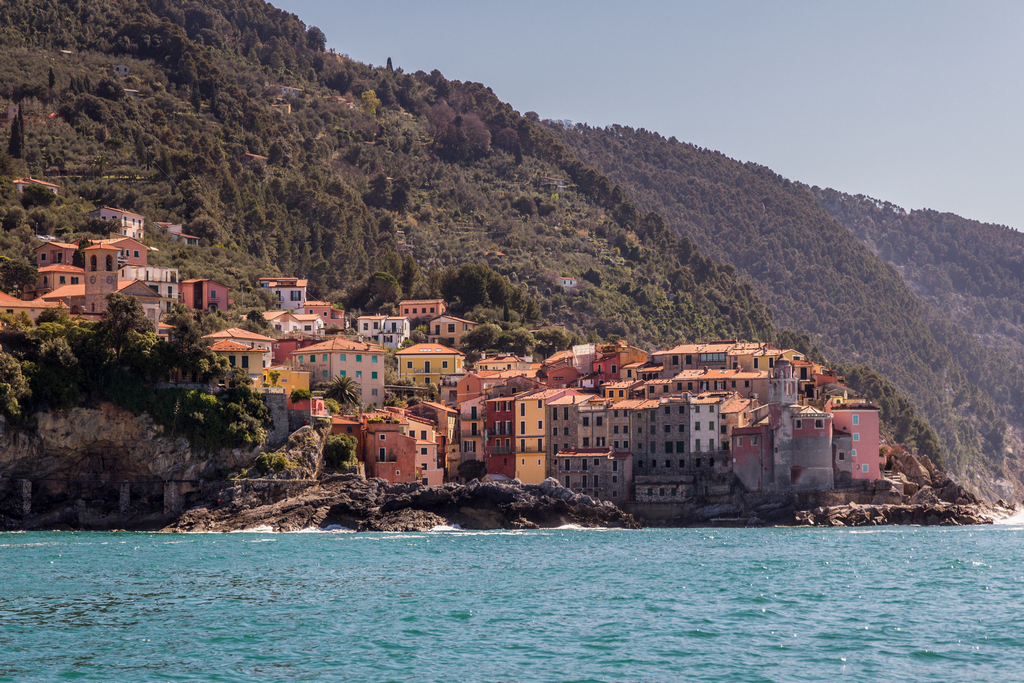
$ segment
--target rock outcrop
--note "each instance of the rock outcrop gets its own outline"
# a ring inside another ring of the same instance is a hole
[[[841,506],[822,507],[811,510],[798,511],[795,516],[796,525],[828,527],[850,527],[892,525],[955,526],[991,524],[1013,512],[1014,507],[999,505],[953,504],[931,499],[930,501],[897,505],[859,505],[855,503]]]
[[[458,526],[464,529],[525,529],[548,528],[572,524],[587,527],[639,528],[633,518],[609,502],[599,502],[572,492],[550,479],[539,485],[471,481],[468,485],[423,486],[419,483],[390,485],[382,479],[365,480],[355,475],[338,475],[311,482],[260,480],[241,482],[219,490],[211,489],[203,492],[204,497],[216,496],[216,503],[211,500],[186,512],[165,531],[230,531],[266,527],[280,532],[335,525],[359,531],[424,531],[440,526]]]

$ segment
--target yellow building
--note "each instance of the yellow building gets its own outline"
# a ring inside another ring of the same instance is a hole
[[[517,395],[514,402],[516,446],[515,461],[515,476],[526,484],[538,484],[544,481],[547,475],[545,441],[548,402],[564,396],[579,394],[573,389],[542,389]]]
[[[233,341],[224,339],[216,342],[210,347],[217,355],[227,358],[231,367],[240,367],[245,370],[255,386],[261,386],[263,381],[263,350]]]
[[[310,372],[296,370],[283,365],[268,367],[263,370],[263,386],[267,387],[274,386],[282,387],[288,390],[289,394],[293,389],[299,389],[310,390]],[[270,372],[277,372],[279,375],[276,385],[272,382],[269,376]]]
[[[443,376],[458,374],[464,374],[464,354],[458,351],[437,343],[424,343],[411,346],[396,353],[399,361],[399,377],[412,377],[415,383],[423,385],[439,384]]]

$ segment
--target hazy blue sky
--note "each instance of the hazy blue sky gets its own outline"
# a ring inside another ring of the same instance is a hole
[[[764,165],[791,179],[888,200],[909,209],[927,207],[1024,229],[1024,137],[1020,134],[1024,96],[1024,3],[998,2],[630,2],[341,2],[332,0],[271,0],[327,34],[329,46],[361,62],[383,64],[388,57],[407,72],[438,69],[449,79],[481,81],[520,112],[535,111],[543,118],[564,119],[598,125],[616,123],[646,129]]]

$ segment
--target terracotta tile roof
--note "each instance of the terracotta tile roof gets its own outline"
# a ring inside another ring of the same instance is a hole
[[[325,341],[291,352],[296,355],[303,353],[313,352],[336,351],[340,352],[349,351],[361,351],[377,353],[385,353],[384,349],[378,345],[354,341],[337,336]]]
[[[48,241],[43,244],[39,245],[35,250],[37,252],[47,247],[56,247],[62,249],[70,249],[77,250],[77,245],[75,244],[57,241]]]
[[[427,355],[431,354],[438,355],[452,355],[465,356],[462,352],[458,351],[437,343],[422,343],[416,344],[407,348],[397,352],[396,355]]]
[[[579,394],[568,395],[548,402],[547,406],[564,405],[585,404],[598,399],[597,395],[591,394]]]
[[[327,306],[329,307],[333,305],[330,302],[320,301],[315,301],[307,300],[304,305],[307,306]]]
[[[58,264],[56,265],[51,265],[38,268],[38,272],[42,273],[47,272],[62,272],[85,273],[83,268],[68,265]]]
[[[442,314],[434,318],[431,322],[444,318],[468,324],[475,325],[480,324],[476,322],[460,318],[450,315],[446,314]]]
[[[412,305],[431,304],[444,303],[443,299],[437,298],[439,299],[417,300],[404,300],[400,302],[399,306]]]
[[[223,339],[213,344],[211,348],[214,352],[225,351],[254,352],[260,352],[260,349],[254,349],[248,346],[227,339]]]
[[[25,184],[40,185],[53,188],[59,188],[59,185],[39,180],[34,179],[30,177],[28,178],[22,178],[16,179],[11,182],[14,184]]]
[[[85,284],[79,284],[77,285],[67,285],[60,287],[41,297],[46,300],[61,299],[68,297],[85,297]]]
[[[55,308],[64,306],[63,302],[53,301],[47,301],[38,299],[27,301],[11,298],[10,300],[6,299],[0,299],[0,309],[23,308]]]
[[[230,338],[245,339],[253,341],[258,341],[273,342],[277,340],[263,335],[256,334],[240,328],[230,328],[204,336],[204,338],[215,339],[225,339]]]

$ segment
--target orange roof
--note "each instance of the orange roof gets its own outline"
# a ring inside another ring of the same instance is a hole
[[[78,248],[76,244],[67,243],[58,241],[48,241],[43,244],[39,245],[35,250],[37,252],[47,247],[57,247],[63,249],[73,249],[73,250]]]
[[[464,323],[475,325],[480,324],[476,322],[460,318],[447,314],[443,314],[438,316],[432,320],[437,320],[443,318],[453,320]]]
[[[223,339],[232,338],[245,339],[253,341],[262,341],[271,342],[275,341],[273,338],[262,335],[256,334],[240,328],[231,328],[203,336],[204,338],[217,339]]]
[[[293,314],[293,317],[297,320],[305,321],[316,320],[318,321],[321,320],[320,316],[316,314]]]
[[[564,405],[569,405],[587,403],[598,398],[596,395],[590,394],[570,394],[548,402],[547,406]]]
[[[245,345],[227,339],[223,339],[211,345],[211,349],[216,352],[219,351],[254,351],[259,352],[259,349],[254,349]]]
[[[333,305],[330,302],[320,301],[313,301],[307,300],[304,305],[307,306],[327,306],[329,307]]]
[[[404,300],[400,302],[400,306],[409,305],[415,305],[437,303],[444,303],[443,299],[437,298],[439,299],[417,300]]]
[[[291,277],[282,277],[278,278],[259,278],[259,282],[267,282],[269,288],[278,287],[306,287],[308,283],[308,280]]]
[[[21,178],[13,180],[13,184],[29,184],[42,185],[48,187],[55,188],[59,188],[59,186],[55,184],[39,180],[34,179],[29,177],[30,178]]]
[[[77,285],[67,285],[60,287],[41,297],[41,298],[46,300],[61,299],[67,297],[81,297],[85,296],[85,284],[79,284]]]
[[[465,356],[462,352],[458,351],[437,343],[423,343],[417,344],[397,352],[396,355],[422,355],[439,354]]]
[[[1,292],[0,293],[0,301],[21,301],[21,299],[16,298]]]
[[[363,351],[384,353],[384,349],[378,345],[354,341],[336,336],[326,341],[322,342],[291,352],[293,354],[297,354],[313,352],[334,351]]]
[[[6,309],[11,308],[52,308],[64,306],[62,302],[54,302],[38,299],[27,301],[11,298],[10,300],[6,299],[0,300],[0,308]]]
[[[570,389],[539,389],[532,392],[523,393],[516,396],[517,399],[544,400],[566,392],[573,392],[568,395],[581,395],[580,393]]]
[[[51,265],[38,268],[39,272],[66,272],[85,273],[83,268],[67,265],[57,264],[55,265]]]
[[[733,369],[725,370],[701,368],[681,371],[671,379],[676,380],[705,379],[762,379],[768,377],[768,371],[756,370],[749,371],[740,369]]]

